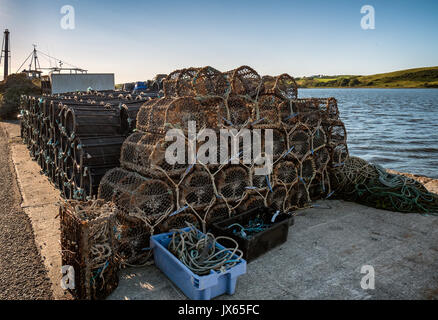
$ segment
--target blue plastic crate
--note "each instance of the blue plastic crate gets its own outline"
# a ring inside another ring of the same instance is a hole
[[[208,300],[224,294],[230,295],[234,294],[238,277],[246,273],[246,261],[242,259],[239,263],[224,272],[211,271],[210,275],[200,276],[195,274],[181,262],[167,249],[172,237],[173,232],[151,236],[151,246],[154,252],[154,258],[156,266],[175,284],[179,287],[188,298],[194,300]],[[219,244],[215,244],[220,250],[225,248]],[[185,228],[184,231],[189,231],[191,228]],[[238,258],[238,255],[233,258]]]

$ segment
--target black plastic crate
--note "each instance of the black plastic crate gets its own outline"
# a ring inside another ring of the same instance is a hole
[[[291,215],[285,214],[279,214],[276,218],[272,226],[267,229],[253,235],[249,238],[242,237],[233,233],[233,229],[228,227],[234,224],[239,224],[245,227],[251,220],[253,221],[258,218],[267,224],[271,222],[276,213],[274,209],[261,207],[262,208],[256,208],[212,225],[212,232],[216,237],[223,236],[229,237],[235,240],[244,254],[243,258],[248,262],[255,260],[258,257],[275,247],[287,241],[290,226],[294,224],[294,219]],[[219,242],[226,247],[232,245],[229,240],[224,239],[220,239]]]

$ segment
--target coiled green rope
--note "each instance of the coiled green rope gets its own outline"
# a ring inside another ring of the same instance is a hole
[[[229,226],[226,228],[232,230],[233,234],[247,240],[251,239],[253,236],[268,229],[272,227],[272,224],[265,224],[263,220],[261,218],[257,218],[253,220],[251,220],[244,226],[240,224],[236,223]]]
[[[421,213],[433,215],[438,215],[438,195],[430,192],[420,183],[413,179],[400,175],[388,173],[384,168],[378,165],[371,164],[362,159],[355,157],[350,157],[342,166],[333,170],[332,175],[337,195],[342,198],[376,208],[404,213]]]

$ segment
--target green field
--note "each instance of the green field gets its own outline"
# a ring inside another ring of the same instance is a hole
[[[299,87],[306,88],[333,87],[344,87],[349,88],[353,87],[358,88],[364,87],[373,88],[438,88],[438,66],[436,67],[418,68],[398,71],[394,72],[365,76],[346,75],[336,76],[312,77],[296,78]]]

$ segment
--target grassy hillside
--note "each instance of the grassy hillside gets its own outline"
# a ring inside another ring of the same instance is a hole
[[[317,87],[358,87],[381,88],[438,88],[438,66],[436,67],[418,68],[398,71],[367,76],[343,75],[339,76],[310,77],[298,78],[296,79],[299,86],[308,88]]]

